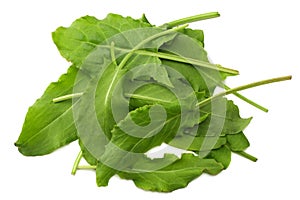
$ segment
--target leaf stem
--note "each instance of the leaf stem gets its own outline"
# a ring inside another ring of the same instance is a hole
[[[82,166],[78,166],[77,169],[82,170],[80,169],[86,170],[84,169],[90,170],[88,169],[95,170],[96,168],[96,166],[94,165],[84,165]]]
[[[233,92],[234,95],[244,101],[255,107],[264,112],[268,112],[268,109],[264,107],[249,99],[241,94],[237,92]],[[232,89],[231,88],[224,84],[223,86],[224,86],[226,90]]]
[[[52,100],[55,104],[56,103],[67,100],[80,97],[83,95],[83,92],[79,93],[70,94],[66,95],[55,98]]]
[[[77,156],[73,165],[73,166],[71,174],[74,175],[75,175],[78,168],[78,166],[80,162],[80,161],[82,158],[82,151],[80,151]]]
[[[198,103],[197,102],[197,106],[203,106],[207,104],[207,103],[211,101],[229,94],[231,94],[235,92],[244,90],[255,87],[272,83],[288,80],[291,80],[292,76],[282,76],[284,77],[280,77],[264,80],[248,84],[240,86],[235,88],[229,89],[216,95],[210,97]]]
[[[179,25],[195,22],[208,19],[219,17],[221,15],[217,12],[210,12],[208,13],[200,14],[184,18],[169,22],[161,26],[162,27],[167,27],[168,29]]]
[[[232,75],[237,75],[240,73],[236,70],[223,67],[199,60],[194,59],[190,58],[187,58],[171,54],[167,53],[159,52],[152,52],[144,50],[138,50],[134,53],[136,53],[141,55],[154,56],[164,59],[180,62],[194,65],[200,67],[216,70],[223,72],[228,73]]]
[[[206,62],[197,60],[195,59],[188,58],[184,58],[179,56],[167,53],[159,52],[152,52],[144,50],[137,50],[135,53],[142,55],[155,56],[159,57],[160,58],[174,61],[191,64],[196,66],[201,67],[212,69],[231,74],[232,75],[238,75],[239,73],[237,70],[223,67]],[[233,92],[233,94],[242,100],[259,109],[263,111],[264,112],[268,112],[268,109],[260,105],[253,101],[242,95],[237,92]],[[232,89],[223,83],[222,86],[223,87],[227,90]]]
[[[238,71],[233,69],[222,67],[218,65],[214,65],[210,63],[202,61],[197,60],[195,59],[185,58],[175,55],[167,53],[159,52],[153,52],[145,50],[139,50],[135,51],[136,54],[152,56],[156,56],[160,58],[175,61],[185,63],[192,64],[196,66],[201,67],[218,70],[219,71],[228,73],[232,75],[238,75],[239,73]],[[237,92],[233,92],[233,94],[242,100],[246,102],[264,112],[268,112],[268,109],[260,105],[253,101],[242,95]],[[222,86],[223,87],[227,90],[232,89],[223,83]]]
[[[114,46],[115,48],[115,43],[113,42],[111,42],[111,47],[110,48],[111,52],[110,50],[112,62],[115,66],[118,66],[116,60],[115,51]]]
[[[254,162],[256,162],[258,159],[255,157],[243,151],[232,151],[235,153],[238,155],[239,155]]]

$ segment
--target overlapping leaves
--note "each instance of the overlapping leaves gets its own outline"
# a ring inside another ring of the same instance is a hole
[[[215,175],[229,166],[232,151],[245,156],[244,150],[250,145],[243,132],[252,118],[244,119],[240,117],[238,107],[225,98],[220,98],[210,104],[197,108],[197,103],[212,96],[216,86],[222,86],[224,80],[230,73],[225,70],[220,72],[218,67],[208,62],[207,54],[203,48],[203,31],[188,29],[184,26],[173,30],[165,27],[154,27],[143,18],[138,20],[113,14],[109,14],[105,19],[101,20],[88,16],[78,19],[68,28],[60,27],[53,34],[53,39],[63,57],[73,63],[67,73],[60,78],[58,82],[50,84],[44,94],[28,111],[21,134],[16,144],[22,154],[30,156],[47,154],[79,138],[83,156],[91,165],[95,166],[98,186],[106,186],[113,175],[118,174],[121,178],[133,180],[136,185],[145,190],[168,192],[184,187],[191,181],[204,173]],[[146,154],[152,148],[165,144],[189,151],[190,153],[184,154],[179,158],[174,155],[167,154],[162,158],[149,159]],[[75,98],[55,103],[52,100],[60,96],[68,95],[74,93],[78,94]],[[114,109],[122,108],[123,103],[128,103],[128,110],[116,118],[114,114]],[[135,81],[143,86],[130,90],[130,85]],[[116,95],[115,91],[119,91],[120,96]],[[174,91],[182,95],[174,95]],[[162,116],[166,116],[162,124]]]

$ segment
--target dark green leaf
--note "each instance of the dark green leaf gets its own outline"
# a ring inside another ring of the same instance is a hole
[[[240,132],[240,133],[232,135],[226,135],[227,140],[229,148],[233,151],[243,151],[247,149],[250,145],[249,141],[243,133],[244,132]]]
[[[225,99],[227,98],[221,98],[216,100],[211,104],[205,105],[204,107],[200,108],[200,112],[204,114],[210,113],[210,116],[203,123],[199,124],[198,131],[198,135],[202,135],[204,136],[208,134],[208,131],[210,127],[212,128],[209,134],[218,134],[219,131],[220,133],[220,125],[217,124],[217,122],[222,122],[223,124],[221,131],[221,135],[234,134],[240,133],[242,131],[247,127],[253,117],[244,119],[240,117],[239,110],[237,106],[230,100]],[[215,124],[210,124],[213,123]]]
[[[214,143],[214,145],[212,149],[216,149],[221,147],[222,145],[226,144],[226,137],[222,136],[223,137],[210,137],[196,136],[196,137],[189,135],[185,134],[174,138],[169,142],[167,143],[170,145],[181,149],[193,151],[210,151],[211,149],[211,147],[206,147],[204,141],[208,143],[209,144]]]
[[[231,161],[231,152],[229,148],[225,145],[221,147],[221,148],[213,150],[207,155],[207,158],[212,158],[216,160],[217,162],[221,163],[224,167],[225,170],[229,165]]]
[[[202,30],[198,30],[186,28],[187,29],[185,29],[182,31],[181,32],[186,35],[196,40],[200,46],[204,47],[204,34]]]
[[[180,188],[186,187],[191,181],[198,177],[204,172],[212,174],[216,174],[220,172],[224,167],[212,159],[201,159],[198,157],[191,154],[183,154],[180,159],[173,155],[167,155],[163,158],[153,159],[145,158],[140,160],[129,170],[135,172],[133,173],[120,172],[119,175],[122,178],[126,179],[133,180],[136,186],[142,189],[146,190],[162,192],[170,192]],[[171,164],[165,167],[158,169],[158,167],[163,165],[164,162],[170,162]],[[149,172],[144,171],[145,168],[149,168]],[[150,169],[157,169],[153,171]]]

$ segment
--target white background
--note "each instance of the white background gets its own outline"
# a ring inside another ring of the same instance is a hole
[[[235,0],[187,0],[181,1],[157,0],[42,0],[12,0],[0,2],[0,48],[1,54],[0,75],[0,199],[107,199],[185,199],[189,198],[206,199],[300,199],[299,184],[300,177],[299,144],[300,140],[299,125],[299,91],[299,59],[300,33],[299,24],[300,14],[298,1],[258,0],[245,1]],[[64,73],[69,65],[59,54],[51,39],[51,33],[59,26],[69,26],[74,19],[86,15],[91,15],[101,19],[111,12],[138,18],[145,12],[150,22],[158,25],[180,18],[209,11],[220,11],[221,18],[191,24],[190,27],[204,29],[206,38],[206,48],[214,62],[238,69],[242,75],[228,79],[228,85],[235,86],[262,79],[292,74],[294,80],[253,89],[242,93],[270,109],[269,113],[264,113],[239,100],[234,101],[239,105],[243,117],[254,116],[253,121],[245,132],[251,143],[248,152],[258,157],[258,162],[254,163],[234,155],[230,167],[215,177],[204,175],[194,181],[186,188],[167,194],[147,192],[136,188],[132,182],[113,177],[108,187],[98,188],[95,182],[95,174],[90,171],[79,171],[75,177],[70,174],[71,167],[79,149],[76,142],[49,155],[41,157],[23,157],[13,145],[18,138],[27,109],[40,96],[51,81],[56,81],[60,74]]]

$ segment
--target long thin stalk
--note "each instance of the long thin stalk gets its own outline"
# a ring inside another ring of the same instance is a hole
[[[196,105],[200,107],[205,105],[211,101],[229,94],[240,91],[259,86],[268,84],[278,82],[287,80],[291,80],[292,76],[284,76],[282,77],[274,78],[260,81],[244,85],[234,88],[227,90],[216,95],[210,97],[198,103],[198,104]]]
[[[81,97],[83,95],[82,91],[81,93],[77,93],[71,94],[66,95],[55,98],[52,100],[54,103],[63,102],[61,101],[69,100],[75,98]]]
[[[258,159],[255,157],[243,151],[232,151],[235,153],[241,156],[254,162],[256,162]]]
[[[241,94],[237,92],[233,92],[234,95],[244,101],[255,107],[264,112],[268,112],[268,109],[251,100]],[[224,86],[226,90],[230,90],[231,88],[224,84],[222,85]]]
[[[191,64],[200,67],[216,70],[223,72],[228,73],[232,75],[237,75],[240,73],[236,70],[232,69],[223,67],[199,60],[194,59],[190,58],[186,58],[168,53],[158,52],[154,52],[143,50],[137,50],[135,53],[140,55],[155,56],[160,58],[174,61]]]
[[[135,51],[135,53],[140,55],[155,56],[163,59],[175,61],[194,65],[200,67],[212,69],[231,74],[232,75],[238,75],[239,73],[237,70],[223,67],[202,61],[201,61],[194,59],[189,58],[185,58],[175,55],[167,53],[159,52],[153,52],[145,50],[139,50]],[[265,112],[268,112],[268,109],[251,100],[237,92],[233,92],[233,94],[242,100],[259,109]],[[232,89],[225,84],[219,85],[227,90]]]
[[[171,28],[180,25],[195,22],[208,19],[219,17],[221,15],[217,12],[210,12],[208,13],[200,14],[184,18],[169,22],[163,25],[162,26],[162,27],[165,26],[168,28]]]
[[[81,166],[78,166],[77,169],[80,170],[95,170],[96,168],[96,166],[94,165],[85,165]]]
[[[82,158],[82,151],[80,151],[77,156],[73,165],[72,171],[71,174],[74,175],[75,175],[78,168],[78,166]]]

